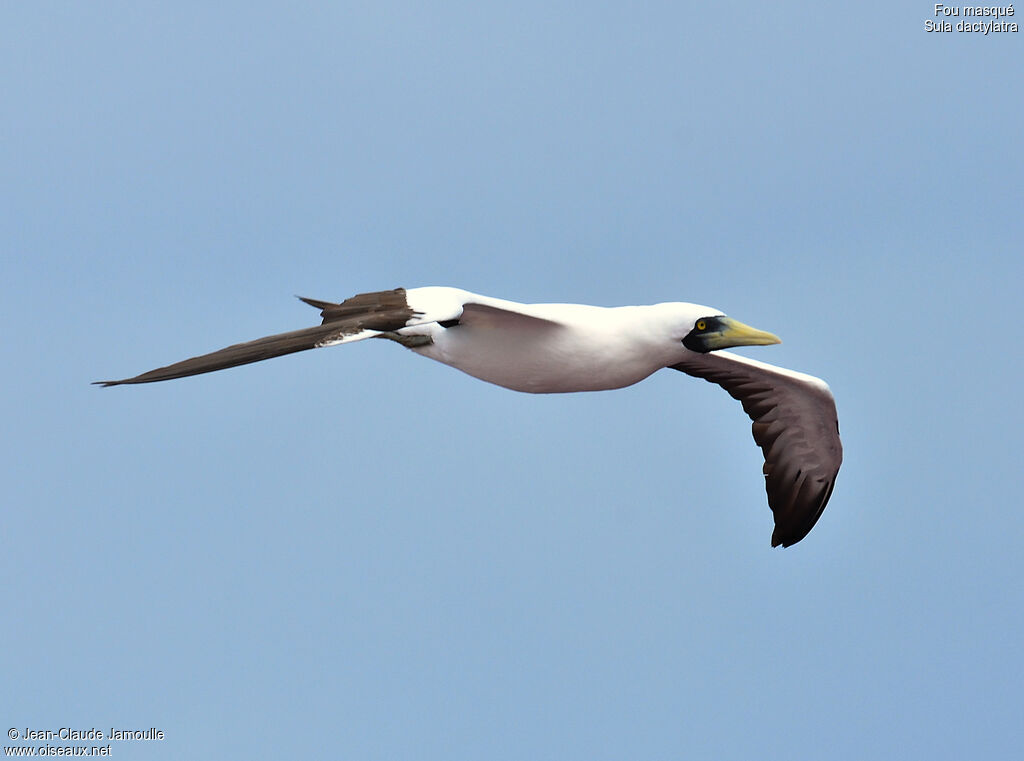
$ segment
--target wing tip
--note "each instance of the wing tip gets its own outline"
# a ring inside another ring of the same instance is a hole
[[[295,297],[306,304],[315,308],[321,310],[331,307],[339,306],[338,303],[304,297],[296,294]]]
[[[774,548],[781,546],[783,548],[788,548],[798,543],[804,539],[810,531],[810,527],[805,531],[787,535],[782,535],[777,526],[772,535],[771,546]]]
[[[785,539],[780,536],[777,528],[772,535],[771,544],[772,548],[782,547],[783,548],[787,548],[797,543],[803,539],[805,535],[795,539],[785,538]]]
[[[789,547],[803,540],[815,526],[823,513],[830,499],[834,489],[836,479],[832,478],[824,484],[823,489],[819,492],[820,496],[815,510],[805,512],[805,516],[801,522],[783,527],[776,523],[772,536],[771,544],[773,548],[781,545],[784,548]],[[769,504],[774,514],[775,508],[771,504],[773,500],[769,496]]]

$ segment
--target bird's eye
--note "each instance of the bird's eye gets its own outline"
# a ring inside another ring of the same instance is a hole
[[[701,331],[705,330],[707,326],[705,321],[703,320],[699,320],[696,324],[696,328]]]

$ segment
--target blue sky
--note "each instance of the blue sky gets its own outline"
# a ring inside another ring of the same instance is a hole
[[[8,596],[0,644],[0,715],[10,728],[160,728],[164,742],[116,744],[114,758],[588,759],[1007,758],[1020,750],[1023,662],[1020,345],[1024,179],[1021,35],[925,33],[933,4],[507,4],[360,3],[9,4],[0,12],[1,318],[4,330],[2,579]],[[447,284],[513,300],[624,304],[696,300],[781,336],[785,343],[743,353],[828,379],[838,400],[846,460],[828,510],[804,543],[774,551],[757,450],[739,405],[714,386],[667,371],[625,391],[535,398],[492,387],[380,341],[309,353],[179,382],[101,391],[88,385],[317,320],[292,294],[337,300],[365,290]]]

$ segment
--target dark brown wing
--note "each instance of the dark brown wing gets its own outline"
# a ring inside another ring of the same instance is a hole
[[[804,538],[821,515],[831,495],[842,460],[842,448],[834,399],[827,385],[819,379],[779,368],[725,352],[696,354],[671,368],[721,385],[730,395],[739,400],[752,420],[753,437],[765,455],[764,472],[769,505],[774,515],[775,527],[772,537],[772,546],[790,546]]]
[[[305,302],[321,310],[323,321],[321,325],[265,337],[227,347],[214,352],[191,358],[126,379],[95,382],[99,385],[108,386],[156,382],[205,373],[263,360],[313,348],[356,340],[404,327],[414,313],[407,303],[405,289],[359,294],[338,304],[299,297]]]

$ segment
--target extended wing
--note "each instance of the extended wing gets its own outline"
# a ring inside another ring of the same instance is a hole
[[[321,325],[261,338],[188,359],[126,379],[95,382],[103,386],[156,382],[195,375],[255,362],[300,351],[370,338],[387,331],[394,331],[404,327],[416,313],[408,304],[405,290],[400,288],[395,290],[360,294],[339,303],[302,298],[303,301],[321,310],[323,321]]]
[[[831,495],[842,460],[842,448],[834,399],[827,385],[820,379],[769,365],[726,352],[719,351],[695,355],[671,368],[722,386],[730,395],[739,400],[752,420],[753,437],[765,455],[764,472],[769,505],[774,514],[775,526],[772,537],[772,546],[790,546],[805,537],[821,515]]]

